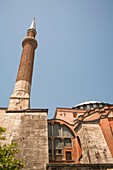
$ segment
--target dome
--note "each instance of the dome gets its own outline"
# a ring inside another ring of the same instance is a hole
[[[97,101],[85,101],[87,102],[83,102],[74,106],[73,108],[77,109],[81,109],[90,110],[96,108],[101,108],[106,105],[110,105],[107,103],[105,103]]]
[[[77,107],[83,105],[92,104],[96,103],[100,103],[102,102],[94,101],[85,101],[87,102],[83,102],[74,106],[75,107]]]

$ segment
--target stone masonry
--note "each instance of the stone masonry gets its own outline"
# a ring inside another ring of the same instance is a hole
[[[78,105],[72,108],[57,108],[54,118],[48,121],[48,126],[47,123],[47,119],[48,109],[30,109],[30,96],[32,80],[33,69],[35,49],[37,48],[38,44],[37,40],[35,38],[37,32],[36,31],[35,18],[30,27],[27,31],[27,35],[24,39],[22,43],[23,48],[19,67],[15,85],[14,90],[10,98],[9,104],[9,108],[0,108],[0,126],[5,127],[7,132],[4,135],[6,139],[2,144],[9,144],[13,142],[17,142],[17,147],[19,150],[19,154],[16,156],[23,160],[25,164],[24,170],[113,170],[113,105],[111,105],[94,101],[86,102]]]
[[[77,134],[79,135],[81,141],[82,153],[82,157],[80,161],[82,163],[87,163],[87,164],[91,163],[95,164],[96,163],[113,163],[113,159],[107,144],[103,134],[99,125],[100,124],[83,124],[81,128],[78,132]]]
[[[0,126],[2,126],[6,128],[7,130],[5,134],[7,140],[3,141],[7,144],[12,142],[16,142],[20,152],[18,156],[23,160],[25,164],[25,168],[22,170],[45,170],[46,168],[46,163],[48,163],[48,141],[47,122],[47,114],[48,110],[46,109],[39,109],[35,110],[17,111],[9,111],[0,114]]]
[[[47,170],[113,170],[113,164],[47,164]]]
[[[15,85],[14,88],[13,94],[11,95],[9,103],[9,107],[5,109],[1,108],[0,111],[0,126],[5,127],[6,129],[6,133],[4,134],[6,139],[3,143],[9,144],[13,142],[16,142],[19,153],[17,156],[21,158],[24,162],[25,166],[24,170],[45,170],[46,168],[46,163],[48,163],[48,141],[47,120],[47,116],[48,110],[46,109],[30,109],[30,95],[32,79],[33,68],[34,60],[35,49],[37,48],[38,44],[37,40],[35,38],[36,34],[36,30],[35,19],[34,19],[30,27],[27,31],[27,35],[24,39],[22,43],[23,48],[19,67]]]

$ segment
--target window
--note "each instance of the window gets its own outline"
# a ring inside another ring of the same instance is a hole
[[[77,113],[75,111],[73,114],[74,119],[75,118],[77,117]]]
[[[57,149],[61,149],[62,147],[61,139],[54,139],[54,148]]]
[[[57,149],[56,151],[55,149],[55,154],[57,155],[61,155],[62,154],[62,150],[61,149]]]
[[[54,135],[52,136],[60,136],[61,134],[61,127],[59,123],[55,123],[54,126],[54,133],[53,131]]]
[[[60,122],[56,122],[55,121],[51,122],[48,122],[48,143],[49,147],[48,151],[49,157],[50,162],[72,160],[72,155],[71,155],[73,148],[72,149],[72,144],[73,138],[75,138],[74,134],[70,127],[68,127],[65,123],[64,125],[64,121],[61,125]]]
[[[93,108],[97,108],[97,104],[93,104]]]
[[[64,140],[64,146],[69,147],[71,147],[72,146],[71,139],[69,138],[65,139]]]
[[[50,138],[49,141],[49,160],[52,160],[52,143]]]
[[[103,106],[103,104],[99,104],[99,108],[102,108]]]
[[[87,105],[87,109],[90,110],[90,105]]]
[[[52,129],[51,124],[48,124],[48,135],[51,136],[52,136]]]
[[[73,138],[74,137],[73,132],[65,125],[62,126],[63,132],[63,136],[65,137],[67,137],[70,138],[68,137]]]
[[[80,109],[84,109],[83,106],[80,106]]]
[[[72,160],[71,151],[66,151],[66,160]]]

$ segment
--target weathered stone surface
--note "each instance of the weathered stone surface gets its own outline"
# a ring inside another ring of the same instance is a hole
[[[47,164],[47,170],[113,170],[113,164]]]
[[[113,163],[113,159],[108,147],[108,146],[102,132],[100,127],[99,124],[83,124],[81,129],[79,130],[77,134],[79,135],[81,141],[82,153],[82,157],[80,161],[82,163]]]
[[[22,158],[25,162],[26,166],[24,169],[25,170],[31,170],[35,169],[38,170],[42,170],[46,169],[46,164],[48,161],[48,142],[47,123],[47,112],[37,112],[39,111],[31,112],[25,111],[27,112],[14,112],[14,110],[12,114],[12,112],[0,115],[0,126],[6,127],[7,130],[5,134],[6,138],[5,143],[11,143],[12,141],[17,143],[17,145],[20,151],[18,156]]]

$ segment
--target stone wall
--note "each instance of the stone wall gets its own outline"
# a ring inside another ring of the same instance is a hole
[[[113,170],[113,164],[47,164],[47,170]]]
[[[78,132],[79,133],[77,133],[79,137],[81,142],[82,152],[82,157],[80,161],[82,163],[108,163],[106,164],[111,163],[113,163],[113,159],[109,149],[107,145],[106,141],[99,125],[100,124],[83,124],[81,128]]]
[[[45,170],[46,168],[46,164],[48,161],[48,141],[47,122],[47,110],[41,109],[42,110],[38,109],[36,110],[16,111],[8,111],[8,112],[4,114],[0,114],[0,126],[6,127],[7,130],[5,134],[6,138],[5,143],[11,143],[12,141],[17,143],[17,145],[20,151],[18,156],[22,158],[23,159],[25,163],[25,167],[24,170]]]

